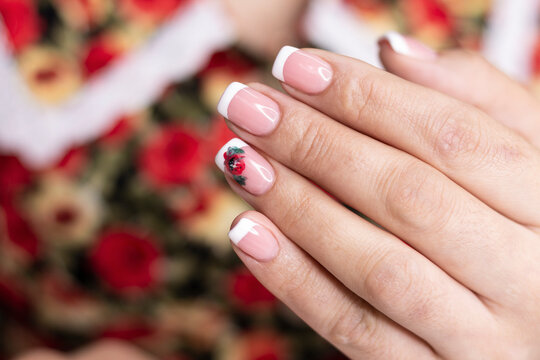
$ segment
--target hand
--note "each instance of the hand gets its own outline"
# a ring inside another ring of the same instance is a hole
[[[240,44],[255,54],[263,57],[272,56],[285,43],[294,43],[298,41],[296,34],[297,32],[298,22],[306,4],[307,0],[274,0],[270,1],[256,0],[224,0],[224,4],[230,15],[236,28]]]
[[[380,41],[382,62],[392,74],[352,59],[322,51],[285,48],[278,56],[273,74],[282,81],[288,96],[261,84],[231,84],[218,106],[233,131],[241,137],[224,146],[215,158],[233,189],[259,212],[248,212],[237,217],[229,235],[240,258],[263,284],[325,338],[353,359],[540,359],[540,151],[540,105],[522,88],[475,55],[456,51],[438,54],[409,38],[394,34]],[[349,207],[367,216],[373,223],[358,216]]]

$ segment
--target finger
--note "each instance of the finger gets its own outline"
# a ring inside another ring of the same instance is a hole
[[[248,175],[245,186],[238,185],[232,178],[230,168],[227,166],[227,179],[235,191],[256,209],[265,214],[290,239],[302,248],[347,287],[391,319],[419,336],[435,347],[436,351],[449,356],[458,356],[463,349],[459,344],[469,343],[470,337],[479,336],[480,328],[472,329],[481,324],[489,326],[491,319],[484,306],[473,293],[458,283],[420,254],[397,238],[362,219],[332,199],[310,182],[276,162],[258,165],[273,168],[275,180],[265,193],[254,195],[249,192],[249,181],[259,181],[254,177]],[[254,150],[246,145],[241,145],[236,138],[235,143],[249,155]],[[218,160],[231,149],[227,144],[218,154]],[[475,325],[471,329],[469,320],[475,318]],[[256,166],[246,159],[246,167]]]
[[[262,214],[252,211],[240,215],[233,223],[230,234],[235,250],[244,263],[266,288],[273,293],[313,329],[352,359],[433,359],[437,358],[429,346],[423,341],[376,310],[345,287],[312,258],[284,236],[275,225]]]
[[[512,292],[518,295],[529,289],[529,283],[521,274],[535,264],[540,254],[537,246],[537,237],[528,229],[508,219],[490,208],[430,166],[409,155],[352,130],[305,105],[279,92],[259,84],[253,84],[251,88],[244,89],[232,98],[226,114],[238,124],[249,127],[243,120],[248,119],[260,125],[263,121],[257,114],[239,110],[251,109],[255,112],[262,108],[265,115],[271,114],[269,109],[278,109],[279,113],[271,119],[279,124],[269,135],[256,136],[231,124],[232,131],[272,156],[279,162],[310,179],[351,207],[361,212],[412,246],[456,279],[477,293],[492,299],[505,299],[509,292],[507,282],[521,290]],[[522,238],[521,242],[507,241],[517,237]],[[229,88],[224,95],[224,101],[229,97]],[[250,107],[248,101],[255,101]],[[508,259],[508,253],[515,255]]]
[[[425,46],[413,38],[405,37],[395,33],[391,33],[380,40],[380,57],[386,69],[402,78],[438,91],[475,106],[484,111],[494,119],[519,133],[537,147],[540,147],[540,104],[528,90],[494,67],[477,53],[460,50],[447,51],[436,55],[434,51],[424,50],[428,53],[420,52]],[[405,48],[398,46],[405,43]]]
[[[284,85],[285,90],[294,97],[350,127],[410,154],[435,167],[496,210],[524,224],[535,225],[540,224],[540,154],[527,141],[473,106],[465,104],[440,93],[409,82],[359,61],[319,50],[296,50],[290,57],[283,49],[278,56],[275,67],[285,69],[284,73],[291,74]],[[310,84],[307,90],[303,87],[307,80]],[[317,60],[316,66],[312,64],[315,55]],[[319,93],[313,94],[313,89],[317,89]],[[329,79],[324,85],[322,79]],[[309,69],[319,69],[314,72]]]

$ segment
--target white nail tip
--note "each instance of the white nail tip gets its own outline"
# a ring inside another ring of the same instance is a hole
[[[233,138],[222,147],[217,153],[215,157],[215,162],[219,169],[223,172],[224,172],[224,159],[223,154],[227,151],[229,147],[235,147],[242,148],[248,146],[245,142],[238,138]]]
[[[226,89],[222,95],[217,107],[219,113],[223,116],[228,119],[228,109],[231,102],[238,92],[243,89],[248,87],[242,83],[236,82],[232,82]]]
[[[412,55],[411,54],[410,49],[406,39],[404,36],[396,32],[388,32],[382,37],[387,40],[391,47],[396,53],[408,56]]]
[[[290,46],[284,46],[279,52],[273,65],[272,73],[274,77],[281,81],[284,81],[284,77],[283,70],[286,62],[290,55],[299,50],[298,48]]]
[[[251,232],[255,232],[254,227],[258,225],[258,224],[251,220],[246,218],[242,218],[229,232],[228,235],[230,239],[233,243],[237,245],[247,234]]]

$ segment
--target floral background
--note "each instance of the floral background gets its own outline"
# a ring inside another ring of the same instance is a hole
[[[151,107],[117,118],[112,127],[97,140],[70,150],[56,165],[40,170],[30,170],[13,154],[0,154],[0,360],[37,345],[69,350],[102,338],[125,339],[164,359],[233,359],[237,360],[342,359],[340,355],[315,334],[248,273],[231,250],[226,235],[231,220],[248,206],[230,192],[213,162],[214,154],[232,135],[214,109],[223,89],[232,81],[261,81],[277,85],[269,76],[270,59],[251,58],[246,50],[235,47],[214,54],[200,71],[187,80],[169,85]],[[81,86],[128,51],[143,43],[171,15],[193,0],[0,0],[0,11],[19,70],[32,94],[42,103],[57,104],[72,96]],[[464,46],[477,50],[491,2],[487,0],[343,0],[346,5],[364,21],[379,29],[401,29],[436,47]],[[540,44],[534,63],[540,80]]]

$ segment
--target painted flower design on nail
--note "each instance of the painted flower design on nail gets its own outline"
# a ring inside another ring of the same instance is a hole
[[[245,152],[243,149],[236,147],[229,147],[227,151],[224,154],[225,162],[225,166],[226,166],[236,182],[241,185],[244,186],[246,182],[246,177],[241,175],[245,169],[245,164],[244,160],[245,156]]]

